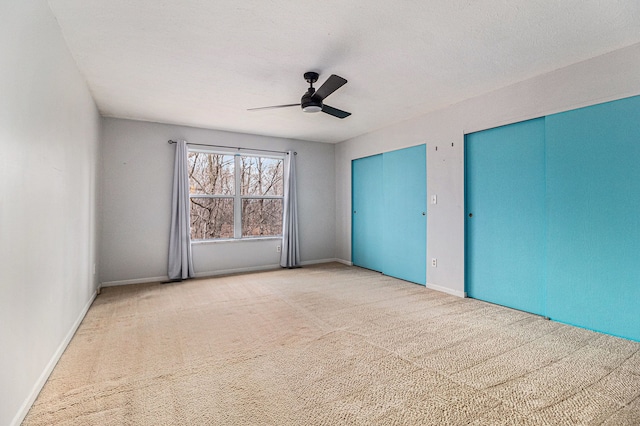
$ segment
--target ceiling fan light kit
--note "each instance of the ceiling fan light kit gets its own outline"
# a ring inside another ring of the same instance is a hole
[[[301,106],[303,111],[309,113],[313,113],[321,111],[325,113],[341,119],[348,117],[351,113],[334,108],[323,104],[325,98],[347,83],[347,80],[337,75],[331,75],[317,91],[312,84],[318,81],[319,74],[315,72],[305,72],[304,78],[310,86],[303,96],[299,104],[290,104],[256,108],[252,108],[248,110],[272,109],[277,108],[284,108],[294,106]]]
[[[322,103],[315,100],[311,94],[308,91],[302,98],[301,102],[302,110],[309,113],[322,111]]]
[[[322,111],[322,106],[311,103],[307,104],[309,105],[301,104],[303,105],[302,108],[303,112],[312,113],[318,112]]]

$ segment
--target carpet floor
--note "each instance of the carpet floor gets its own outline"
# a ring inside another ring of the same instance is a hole
[[[548,321],[540,317],[475,300],[458,298],[366,270],[333,263],[296,269],[194,280],[166,285],[154,284],[106,288],[98,296],[24,421],[23,425],[587,425],[640,425],[640,343]]]

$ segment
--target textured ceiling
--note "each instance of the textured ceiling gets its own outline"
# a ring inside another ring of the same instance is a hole
[[[305,2],[298,0],[180,0],[48,0],[69,47],[103,115],[324,142],[342,141],[504,86],[614,50],[640,42],[640,1],[634,0],[432,0],[375,1],[367,0]],[[326,99],[327,104],[353,113],[343,121],[322,113],[305,114],[298,107],[248,112],[247,108],[298,102],[308,86],[301,76],[307,70],[321,73],[317,87],[331,74],[338,74],[350,82]]]

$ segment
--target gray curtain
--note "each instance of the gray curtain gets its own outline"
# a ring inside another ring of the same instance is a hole
[[[190,278],[195,276],[193,265],[191,250],[190,233],[190,211],[188,165],[188,154],[186,141],[182,140],[177,142],[175,155],[172,200],[171,222],[169,248],[168,276],[172,280],[177,280]]]
[[[295,153],[292,151],[288,151],[285,161],[284,180],[283,232],[283,238],[280,265],[286,268],[293,268],[300,267],[299,243],[298,238],[298,220],[297,207]]]

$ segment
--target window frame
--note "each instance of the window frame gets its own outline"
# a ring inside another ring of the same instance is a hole
[[[230,155],[234,156],[234,195],[216,194],[192,194],[189,190],[189,205],[191,209],[191,198],[216,198],[233,199],[233,226],[234,234],[232,238],[191,239],[193,243],[219,242],[264,239],[281,239],[283,235],[282,223],[280,226],[280,233],[276,235],[256,236],[242,236],[242,202],[246,199],[281,199],[284,211],[284,171],[286,154],[269,153],[265,154],[253,152],[250,149],[242,153],[217,149],[195,148],[188,147],[188,155],[193,152],[208,154],[223,155]],[[256,157],[274,159],[282,161],[283,175],[283,195],[241,195],[241,189],[242,182],[240,178],[241,162],[241,157]],[[191,234],[191,223],[189,220],[190,230]]]

